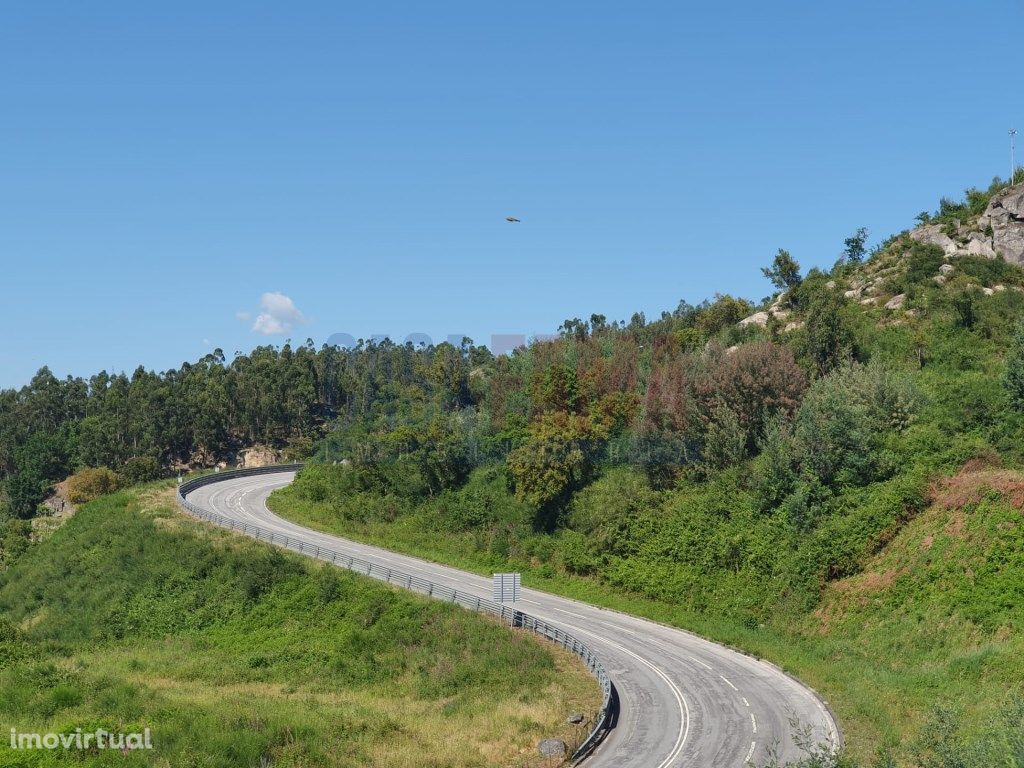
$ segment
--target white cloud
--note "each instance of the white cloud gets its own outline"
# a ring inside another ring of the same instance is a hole
[[[279,292],[268,292],[261,295],[261,312],[256,318],[252,327],[252,331],[265,335],[280,335],[290,332],[294,327],[305,323],[306,319],[302,313],[295,305],[291,298]]]

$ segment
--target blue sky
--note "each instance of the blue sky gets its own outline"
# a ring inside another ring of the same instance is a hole
[[[1020,56],[1024,3],[992,2],[727,3],[479,3],[9,3],[0,16],[0,286],[0,386],[21,385],[44,363],[60,375],[176,366],[219,346],[229,354],[261,344],[350,335],[467,334],[485,343],[493,333],[545,333],[570,317],[600,312],[613,319],[658,312],[723,291],[759,300],[770,291],[759,270],[783,246],[805,265],[831,265],[851,231],[866,225],[877,239],[910,225],[916,212],[1008,171],[1008,127],[1024,128]]]

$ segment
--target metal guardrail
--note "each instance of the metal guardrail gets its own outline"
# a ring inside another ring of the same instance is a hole
[[[201,487],[233,478],[300,470],[302,463],[227,471],[201,476],[178,485],[177,502],[195,517],[244,534],[385,582],[472,610],[498,617],[512,626],[525,629],[561,646],[581,659],[602,688],[602,704],[591,731],[572,755],[573,762],[577,762],[592,752],[613,726],[617,713],[617,696],[610,678],[599,659],[587,645],[572,635],[540,619],[505,605],[443,586],[393,568],[382,566],[324,547],[308,544],[300,539],[264,529],[252,524],[238,521],[191,503],[187,498],[189,493]]]

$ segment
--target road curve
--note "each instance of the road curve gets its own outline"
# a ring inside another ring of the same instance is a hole
[[[813,691],[771,665],[681,630],[532,589],[524,589],[518,608],[564,629],[585,641],[601,659],[619,694],[620,710],[617,725],[585,763],[592,768],[669,768],[676,766],[731,768],[764,764],[771,750],[784,761],[803,756],[794,741],[791,722],[795,719],[811,731],[818,744],[839,745],[841,736],[833,717]],[[265,503],[271,491],[291,483],[295,472],[285,471],[268,474],[230,478],[189,491],[188,502],[242,523],[248,523],[376,564],[401,570],[469,594],[491,598],[491,582],[488,578],[309,529],[272,514]]]

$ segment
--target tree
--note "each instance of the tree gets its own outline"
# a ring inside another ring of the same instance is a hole
[[[546,415],[531,427],[530,439],[508,456],[508,466],[514,480],[516,496],[539,509],[538,524],[542,527],[552,527],[559,508],[565,504],[571,494],[586,478],[588,467],[585,451],[592,436],[590,426],[584,417],[561,412]]]
[[[1006,360],[1006,372],[1004,378],[1004,383],[1007,389],[1013,407],[1019,411],[1024,411],[1024,322],[1020,322],[1016,327],[1015,331]]]
[[[859,227],[853,235],[845,239],[843,257],[847,263],[858,264],[862,262],[866,253],[866,243],[868,236],[868,230],[863,227]]]
[[[712,364],[695,382],[696,413],[700,414],[706,431],[716,430],[719,437],[728,436],[729,441],[736,429],[742,436],[742,453],[752,453],[763,436],[766,424],[775,416],[791,417],[798,407],[807,388],[807,378],[789,348],[768,342],[759,342],[741,346]]]
[[[801,283],[800,266],[790,253],[780,247],[770,267],[761,268],[764,276],[771,281],[774,286],[780,290],[785,291]]]
[[[842,306],[841,300],[832,291],[817,292],[810,302],[806,320],[807,342],[807,351],[819,375],[826,374],[845,362],[852,360],[855,351],[854,338],[841,312]]]

